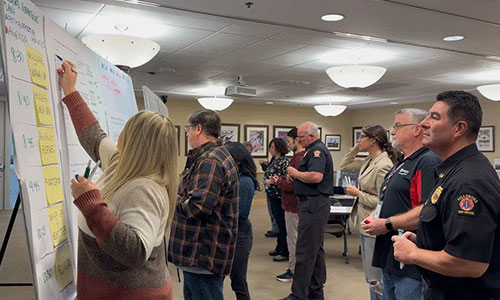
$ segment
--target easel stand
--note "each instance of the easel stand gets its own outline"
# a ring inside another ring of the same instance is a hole
[[[0,268],[2,263],[7,247],[12,231],[14,224],[21,202],[21,191],[18,196],[13,210],[11,216],[5,236],[2,245],[0,252]],[[0,287],[3,286],[33,286],[33,283],[0,283]]]

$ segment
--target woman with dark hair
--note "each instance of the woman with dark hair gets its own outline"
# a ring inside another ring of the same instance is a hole
[[[286,169],[289,164],[289,159],[285,156],[289,150],[285,141],[280,138],[273,138],[269,144],[269,151],[274,158],[265,171],[264,176],[264,180],[266,192],[266,196],[269,197],[271,204],[272,212],[277,222],[279,230],[277,240],[277,244],[275,250],[269,252],[269,255],[274,256],[273,261],[287,261],[289,258],[286,236],[286,227],[284,213],[282,206],[282,192],[280,188],[277,184],[277,178],[282,175],[286,174]]]
[[[237,300],[249,300],[250,298],[246,276],[249,256],[253,242],[252,224],[248,218],[255,190],[260,190],[256,175],[256,166],[250,154],[242,144],[238,142],[233,142],[225,145],[227,149],[237,164],[240,178],[239,193],[239,208],[238,231],[232,269],[230,274],[231,286],[236,295]]]
[[[388,142],[387,132],[381,125],[368,125],[362,128],[362,133],[354,147],[345,155],[340,165],[340,168],[359,172],[358,181],[358,187],[350,185],[345,185],[346,193],[350,195],[358,197],[357,208],[358,223],[360,223],[368,217],[375,209],[379,201],[379,191],[385,176],[396,160],[396,154],[389,141]],[[362,256],[362,262],[366,280],[370,285],[370,300],[379,299],[375,290],[381,291],[381,273],[380,269],[371,266],[375,242],[375,237],[368,234],[361,228],[361,224],[358,224]],[[356,155],[361,151],[369,153],[369,156],[363,159],[355,159]]]

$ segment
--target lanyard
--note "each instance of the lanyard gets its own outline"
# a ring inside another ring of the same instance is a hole
[[[391,172],[385,179],[381,189],[379,198],[380,200],[378,203],[374,213],[374,219],[375,219],[379,218],[381,210],[383,204],[383,200],[382,200],[386,190],[389,182],[393,175],[405,164],[406,160],[405,158],[398,167],[394,168]]]

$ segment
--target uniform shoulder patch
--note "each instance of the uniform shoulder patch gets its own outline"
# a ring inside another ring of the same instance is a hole
[[[475,216],[475,212],[477,208],[479,201],[476,197],[470,194],[468,194],[464,193],[457,197],[457,201],[459,206],[457,213],[460,215],[462,215]]]
[[[438,202],[436,201],[438,201],[441,194],[443,190],[443,188],[442,186],[438,186],[433,193],[431,197],[431,203],[434,204]]]
[[[319,158],[321,154],[321,151],[319,150],[315,150],[313,153],[313,155],[315,158]]]

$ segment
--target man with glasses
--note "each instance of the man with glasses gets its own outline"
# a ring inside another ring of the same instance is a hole
[[[228,151],[223,145],[219,135],[221,128],[221,120],[215,112],[210,110],[202,110],[191,114],[188,120],[189,125],[185,126],[187,138],[193,148],[189,153],[179,188],[171,230],[168,252],[168,260],[182,270],[184,275],[184,299],[193,300],[203,299],[214,300],[223,300],[223,284],[224,276],[230,274],[235,247],[238,221],[239,177],[236,164]]]
[[[402,267],[399,262],[394,259],[391,237],[398,234],[397,229],[413,230],[417,229],[418,216],[425,201],[431,193],[434,182],[434,168],[440,162],[436,155],[422,145],[423,133],[422,127],[418,125],[428,114],[427,110],[408,108],[396,112],[395,123],[391,129],[392,144],[395,149],[404,154],[400,159],[385,176],[379,195],[379,205],[362,227],[368,234],[377,235],[374,251],[372,265],[382,269],[383,292],[383,300],[422,300],[423,284],[419,270],[413,265],[406,265]]]
[[[482,119],[482,110],[477,97],[465,91],[447,91],[439,94],[427,117],[421,124],[423,131],[423,144],[431,149],[443,161],[435,169],[436,181],[432,189],[432,196],[428,197],[420,213],[417,235],[409,231],[401,237],[394,236],[394,257],[405,264],[414,264],[420,267],[422,275],[428,286],[425,296],[426,300],[470,299],[479,300],[487,300],[500,299],[500,181],[490,161],[477,149],[476,142]]]
[[[298,129],[297,137],[300,144],[305,148],[306,152],[300,162],[298,170],[290,165],[287,169],[287,174],[294,183],[294,194],[299,198],[298,207],[299,222],[298,227],[298,234],[296,246],[296,266],[290,295],[281,300],[289,300],[324,299],[323,286],[326,281],[326,267],[323,247],[324,233],[330,212],[329,196],[333,194],[333,161],[329,151],[320,139],[317,126],[310,122],[305,122]]]

